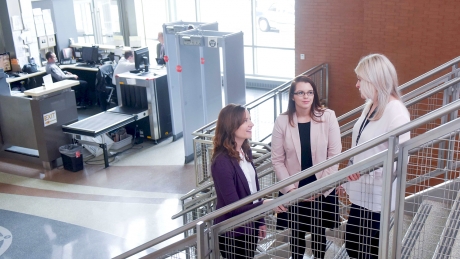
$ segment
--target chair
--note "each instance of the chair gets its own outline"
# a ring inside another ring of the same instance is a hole
[[[107,64],[99,66],[98,71],[96,75],[96,91],[98,94],[99,103],[102,110],[105,111],[107,110],[107,105],[111,103],[110,102],[113,96],[117,96],[114,94],[115,88],[115,87],[112,83],[113,74],[114,70],[112,64]]]

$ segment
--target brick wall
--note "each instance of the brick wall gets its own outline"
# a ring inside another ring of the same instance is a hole
[[[335,110],[337,115],[341,115],[363,103],[355,87],[356,77],[354,70],[361,57],[371,53],[381,53],[385,55],[392,61],[396,68],[400,85],[460,55],[460,6],[458,0],[357,0],[296,0],[296,75],[314,66],[325,62],[329,63],[330,74],[329,89],[329,107]],[[305,54],[305,60],[300,60],[301,53]]]

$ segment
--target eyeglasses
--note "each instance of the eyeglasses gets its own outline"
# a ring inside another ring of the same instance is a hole
[[[299,96],[303,96],[307,95],[308,96],[312,96],[314,95],[314,91],[310,91],[306,92],[302,91],[297,91],[299,92],[295,92],[292,94]]]

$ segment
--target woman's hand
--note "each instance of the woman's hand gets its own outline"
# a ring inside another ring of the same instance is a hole
[[[265,238],[266,237],[267,229],[266,225],[263,225],[259,226],[259,238],[260,240]]]
[[[336,186],[336,192],[339,197],[343,197],[347,195],[347,194],[345,190],[342,186],[338,186],[337,188]]]
[[[350,181],[355,181],[360,179],[360,173],[355,173],[351,175],[346,178]]]
[[[283,205],[279,205],[279,206],[273,209],[275,213],[277,213],[286,212],[287,210]],[[267,199],[263,201],[263,204],[266,204],[264,203],[269,202],[273,200],[271,199]]]

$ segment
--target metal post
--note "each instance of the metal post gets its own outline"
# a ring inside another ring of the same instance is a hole
[[[279,91],[277,91],[273,97],[274,105],[274,121],[276,121],[277,115],[277,106],[276,97],[279,93]]]
[[[397,173],[396,180],[397,182],[396,191],[395,212],[394,217],[394,233],[393,235],[392,258],[401,258],[403,231],[402,227],[403,225],[404,208],[405,200],[406,178],[407,173],[408,157],[405,151],[400,149],[398,154]]]
[[[196,226],[197,232],[197,258],[205,258],[206,253],[207,254],[205,250],[205,232],[204,234],[205,226],[206,226],[203,221],[199,221]]]
[[[107,145],[104,140],[104,136],[102,136],[102,141],[104,142],[98,145],[103,149],[103,153],[104,159],[105,168],[109,167],[108,155],[107,146]]]
[[[279,113],[282,113],[283,112],[282,108],[283,110],[282,99],[282,93],[280,93],[279,95],[278,93],[279,99],[279,104],[280,110],[279,108]],[[275,119],[276,121],[276,118]]]
[[[385,259],[388,257],[389,246],[390,216],[391,209],[392,191],[394,164],[395,153],[397,145],[398,137],[394,136],[388,138],[389,145],[386,160],[384,164],[383,173],[382,195],[382,199],[381,203],[382,207],[380,222],[379,250],[379,254],[378,258]]]

